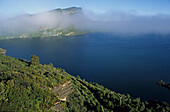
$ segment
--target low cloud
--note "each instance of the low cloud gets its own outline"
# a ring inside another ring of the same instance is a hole
[[[170,34],[170,15],[161,14],[155,15],[140,15],[136,12],[132,12],[112,11],[100,14],[96,14],[92,12],[88,11],[83,14],[65,15],[51,11],[50,13],[48,12],[33,15],[27,14],[13,18],[2,20],[1,19],[0,26],[0,32],[2,33],[7,31],[9,32],[14,30],[14,32],[23,31],[33,31],[39,28],[46,26],[52,26],[50,27],[57,26],[57,25],[64,28],[70,26],[75,26],[75,28],[83,30],[87,30],[97,32],[109,32],[117,34],[145,34],[149,33],[164,34]]]
[[[170,15],[161,14],[155,15],[140,15],[136,12],[132,12],[126,13],[128,12],[115,11],[112,11],[108,12],[100,14],[91,13],[87,13],[87,15],[93,22],[88,23],[90,24],[85,24],[85,26],[83,26],[88,28],[86,29],[90,29],[95,31],[104,32],[110,32],[120,34],[138,34],[147,33],[166,34],[170,34]]]

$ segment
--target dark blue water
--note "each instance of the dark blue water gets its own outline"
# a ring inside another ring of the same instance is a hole
[[[89,34],[64,38],[44,38],[22,39],[4,40],[0,40],[0,48],[4,48],[8,50],[7,55],[14,57],[19,58],[30,60],[31,55],[36,55],[40,57],[40,62],[43,64],[48,64],[51,62],[57,67],[63,68],[69,73],[75,76],[78,75],[88,81],[93,81],[103,85],[108,88],[117,92],[127,94],[125,93],[130,93],[134,97],[141,97],[142,100],[148,100],[152,99],[169,102],[170,104],[170,90],[157,86],[156,81],[163,80],[170,83],[170,36],[151,35],[135,36],[125,37],[121,36],[116,36],[108,34],[95,33],[93,34]]]

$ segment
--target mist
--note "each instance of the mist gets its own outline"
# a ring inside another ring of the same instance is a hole
[[[0,20],[0,33],[9,32],[15,33],[16,32],[31,32],[43,27],[53,27],[66,28],[70,26],[74,26],[77,29],[83,30],[87,30],[93,32],[107,32],[115,34],[146,34],[150,33],[161,34],[170,34],[170,15],[163,14],[151,15],[141,15],[136,12],[111,11],[106,12],[101,14],[96,14],[90,11],[87,11],[71,15],[58,13],[56,11],[52,10],[47,12],[36,14],[25,14],[11,18]]]
[[[94,31],[105,32],[111,32],[117,34],[146,34],[150,33],[163,34],[170,34],[170,15],[163,14],[151,15],[140,15],[136,12],[129,12],[115,11],[111,11],[109,12],[108,12],[100,14],[90,13],[92,12],[85,14],[94,22],[92,22],[88,24],[84,24],[84,26],[83,27]]]

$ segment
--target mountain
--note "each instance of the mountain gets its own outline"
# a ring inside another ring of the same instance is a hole
[[[69,7],[71,8],[61,9],[56,9],[45,12],[40,13],[36,14],[26,14],[22,15],[12,18],[7,19],[0,22],[0,39],[17,38],[21,38],[40,37],[61,36],[66,36],[77,35],[87,33],[87,31],[80,29],[82,28],[77,27],[79,24],[84,22],[87,21],[87,18],[86,18],[82,9],[83,8],[77,7]]]
[[[6,50],[2,49],[0,51],[0,111],[4,112],[9,111],[25,112],[30,111],[30,112],[37,111],[42,111],[49,112],[56,111],[64,112],[62,111],[71,112],[88,112],[86,111],[95,112],[113,112],[111,111],[120,112],[139,112],[137,111],[146,112],[166,112],[170,111],[170,104],[165,102],[153,101],[155,100],[149,101],[141,101],[140,98],[134,98],[127,94],[127,95],[114,92],[96,83],[83,80],[78,76],[76,77],[69,75],[64,69],[58,68],[53,67],[53,63],[47,64],[43,64],[45,65],[40,64],[38,56],[33,55],[29,61],[22,59],[16,59],[5,55]]]
[[[80,7],[69,7],[71,8],[60,9],[62,8],[55,9],[48,12],[54,12],[61,13],[63,15],[69,15],[78,14],[82,14],[83,16],[84,13],[82,8]]]

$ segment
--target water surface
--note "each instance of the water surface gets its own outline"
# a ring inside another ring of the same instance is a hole
[[[122,37],[109,34],[94,33],[92,34],[87,34],[83,35],[64,38],[42,38],[22,39],[4,40],[0,40],[0,48],[4,48],[8,50],[7,55],[17,58],[21,58],[25,59],[30,60],[31,55],[36,55],[40,57],[40,62],[43,64],[49,64],[51,61],[55,67],[59,67],[65,69],[69,73],[75,76],[78,75],[88,81],[92,81],[97,82],[110,89],[120,93],[129,94],[134,97],[141,97],[142,100],[147,100],[154,99],[162,101],[170,102],[170,92],[168,89],[157,86],[156,83],[157,81],[162,80],[170,82],[170,37],[168,36],[153,35],[133,36],[129,37],[121,36]]]

